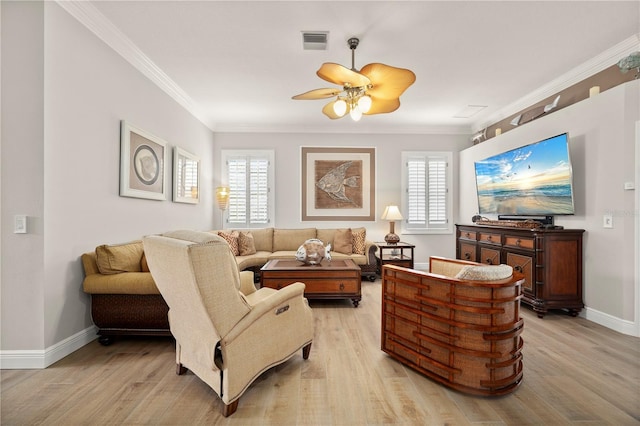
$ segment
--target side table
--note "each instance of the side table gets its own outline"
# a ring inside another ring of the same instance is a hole
[[[375,242],[379,249],[379,253],[377,255],[377,265],[378,273],[381,274],[382,266],[386,264],[389,264],[412,269],[414,268],[414,251],[415,245],[404,242],[399,242],[395,244],[389,244],[385,242]]]

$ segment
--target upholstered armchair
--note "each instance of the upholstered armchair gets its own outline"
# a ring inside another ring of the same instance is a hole
[[[236,262],[228,244],[221,238],[210,233],[190,231],[175,231],[159,236],[144,237],[144,247],[149,268],[158,288],[168,305],[170,330],[176,340],[176,353],[177,373],[182,374],[188,369],[205,382],[218,394],[224,404],[223,413],[225,417],[234,413],[240,397],[255,379],[266,370],[287,360],[301,349],[303,358],[308,359],[314,332],[312,312],[303,294],[305,285],[297,282],[280,290],[265,288],[255,289],[251,272],[239,273]]]

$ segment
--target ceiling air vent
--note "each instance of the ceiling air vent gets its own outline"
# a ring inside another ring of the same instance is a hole
[[[329,31],[315,31],[313,32],[302,32],[303,40],[303,50],[326,50]]]

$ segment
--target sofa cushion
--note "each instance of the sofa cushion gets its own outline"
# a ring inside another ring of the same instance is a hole
[[[239,233],[238,231],[224,232],[226,231],[218,231],[218,235],[224,239],[229,245],[233,254],[237,257],[239,254],[239,245],[238,241]]]
[[[103,245],[96,247],[96,260],[98,268],[101,274],[107,275],[128,272],[141,272],[141,262],[143,254],[143,246],[141,241],[135,241],[133,242],[115,245]]]
[[[353,253],[358,254],[365,255],[366,241],[366,228],[362,227],[360,228],[356,228],[351,230],[353,239]]]
[[[238,236],[238,240],[239,256],[245,256],[255,254],[256,250],[254,238],[252,232],[244,232],[240,231]]]
[[[484,281],[505,279],[511,277],[513,269],[510,265],[466,265],[456,274],[455,278],[462,280],[467,280]]]
[[[332,247],[332,251],[335,252],[347,254],[353,254],[353,241],[352,232],[350,228],[346,229],[339,229],[335,231],[334,240]]]
[[[316,228],[304,228],[300,229],[274,229],[273,236],[273,251],[295,251],[308,239],[316,238]]]
[[[353,260],[355,264],[360,266],[363,265],[367,265],[368,261],[367,256],[363,255],[349,254],[349,255],[337,252],[332,252],[331,254],[332,260],[340,260],[349,259]]]
[[[273,234],[274,228],[257,228],[255,229],[237,229],[238,232],[251,232],[253,236],[254,240],[254,244],[257,251],[266,251],[270,252],[273,251]]]
[[[83,291],[90,294],[137,294],[141,295],[154,294],[161,294],[156,286],[151,273],[145,272],[131,272],[129,273],[113,274],[109,275],[101,274],[94,274],[86,276],[83,282]]]

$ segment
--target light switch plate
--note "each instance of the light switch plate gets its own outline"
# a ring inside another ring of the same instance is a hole
[[[27,216],[25,215],[15,215],[14,218],[14,233],[21,234],[26,234],[27,232]]]
[[[613,228],[613,218],[611,214],[605,214],[603,217],[603,227],[606,228]]]

